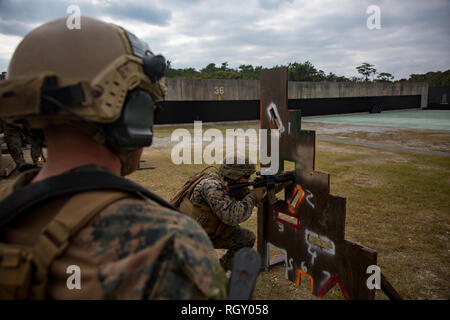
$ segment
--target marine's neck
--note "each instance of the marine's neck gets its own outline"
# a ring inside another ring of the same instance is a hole
[[[32,183],[43,180],[52,176],[58,175],[70,170],[84,165],[93,164],[99,165],[105,167],[115,174],[120,176],[121,168],[121,164],[119,158],[115,155],[106,147],[97,143],[88,136],[77,130],[70,127],[55,126],[44,130],[47,148],[47,160],[44,166],[32,181]]]

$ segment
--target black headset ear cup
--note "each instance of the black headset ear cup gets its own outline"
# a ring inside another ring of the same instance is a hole
[[[106,139],[108,144],[114,149],[133,148],[139,148],[151,145],[153,136],[152,128],[154,121],[154,115],[155,105],[151,96],[150,93],[144,90],[136,89],[127,94],[120,118],[117,121],[106,126]]]

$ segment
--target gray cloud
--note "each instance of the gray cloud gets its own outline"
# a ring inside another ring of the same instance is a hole
[[[277,8],[284,3],[291,3],[295,0],[258,0],[260,7],[266,10],[269,10]]]
[[[30,25],[18,21],[10,20],[6,20],[0,19],[0,33],[2,34],[9,35],[13,35],[24,36],[30,29]]]
[[[106,6],[102,12],[106,15],[123,19],[127,19],[139,21],[155,25],[167,25],[169,20],[171,16],[170,10],[158,8],[146,2],[142,3],[126,2],[128,1],[120,1],[122,2],[113,3]],[[93,8],[90,9],[94,12]]]
[[[7,67],[9,62],[9,59],[1,58],[0,56],[0,73],[6,71],[7,71]]]
[[[95,17],[104,16],[108,16],[112,18],[139,21],[154,25],[167,25],[171,15],[170,11],[145,2],[129,1],[106,1],[95,3],[78,0],[36,0],[32,1],[16,0],[0,0],[0,33],[22,36],[32,29],[33,24],[44,22],[69,15],[67,11],[68,6],[73,5],[79,6],[82,15]]]
[[[218,64],[227,60],[232,68],[243,64],[262,65],[266,67],[309,60],[319,69],[341,75],[358,76],[355,67],[363,62],[374,63],[377,70],[393,73],[397,79],[422,72],[450,69],[450,24],[447,16],[450,11],[450,2],[446,0],[343,0],[339,1],[277,0],[257,0],[253,1],[231,0],[197,0],[193,1],[171,0],[153,0],[150,5],[146,0],[124,1],[74,1],[36,0],[29,8],[28,1],[0,0],[0,34],[23,35],[31,24],[38,24],[54,18],[67,15],[65,11],[68,5],[74,3],[79,5],[83,14],[116,21],[148,41],[153,51],[163,53],[177,68],[188,67],[201,68],[212,62]],[[381,10],[381,30],[369,30],[366,25],[367,16],[366,10],[369,5],[378,5]]]

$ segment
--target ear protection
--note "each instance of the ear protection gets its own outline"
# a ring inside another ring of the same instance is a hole
[[[136,89],[128,93],[120,118],[116,122],[106,125],[105,134],[106,141],[113,149],[133,148],[137,148],[151,145],[153,136],[152,127],[154,123],[154,115],[156,108],[150,94],[147,91]]]
[[[154,118],[157,108],[149,92],[141,89],[134,89],[127,94],[120,116],[115,122],[106,124],[102,127],[92,122],[88,121],[74,112],[59,100],[73,100],[74,94],[67,94],[65,98],[57,99],[59,93],[67,91],[67,87],[52,92],[46,92],[42,95],[41,110],[42,114],[55,114],[59,108],[74,116],[91,127],[102,135],[109,146],[116,150],[121,149],[134,148],[138,148],[151,145],[153,136],[152,128],[154,123]],[[81,101],[85,98],[80,97]]]
[[[81,84],[63,87],[59,87],[57,77],[49,77],[44,80],[43,88],[42,101],[40,106],[41,114],[56,114],[59,108],[63,110],[87,124],[102,136],[106,144],[113,149],[118,150],[129,149],[133,149],[151,145],[153,136],[152,128],[154,123],[154,117],[157,109],[151,95],[148,91],[141,89],[135,89],[127,93],[119,119],[112,123],[105,124],[101,127],[94,123],[89,121],[72,111],[68,106],[79,104],[86,100],[83,88]],[[128,33],[129,39],[133,49],[133,53],[141,58],[143,62],[143,70],[145,75],[154,83],[155,83],[164,76],[166,69],[166,63],[165,58],[161,55],[153,55],[146,44],[139,40],[133,35]]]

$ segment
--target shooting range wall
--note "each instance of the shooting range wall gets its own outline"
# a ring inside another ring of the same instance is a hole
[[[421,102],[420,107],[426,108],[428,99],[428,83],[411,83],[406,82],[398,83],[366,82],[352,83],[354,82],[298,82],[290,81],[288,84],[288,99],[340,98],[355,97],[400,96],[421,95]],[[166,98],[167,101],[213,101],[236,100],[260,100],[260,82],[256,80],[190,79],[181,79],[167,78],[168,94]]]
[[[366,97],[331,98],[311,99],[288,99],[288,109],[300,109],[302,116],[312,116],[364,112],[379,112],[389,110],[395,110],[413,108],[420,108],[421,102],[421,95],[409,95],[405,96],[388,96]]]
[[[260,90],[260,82],[256,80],[188,79],[181,79],[167,78],[168,93],[165,100],[162,104],[163,110],[157,115],[156,124],[191,123],[196,120],[200,120],[204,122],[232,121],[258,120],[260,116],[259,106]],[[301,109],[303,115],[307,116],[362,112],[370,112],[376,110],[389,110],[426,107],[428,99],[428,84],[424,83],[361,83],[339,82],[288,82],[289,109]]]
[[[428,94],[428,104],[427,108],[429,109],[444,110],[450,110],[449,99],[450,101],[450,86],[437,86],[435,87],[429,87]]]
[[[259,100],[223,100],[221,101],[166,101],[162,103],[163,110],[159,112],[156,118],[156,124],[167,124],[190,123],[196,120],[200,120],[205,122],[259,120],[260,116]],[[370,112],[375,109],[382,110],[394,110],[420,107],[421,99],[421,95],[411,95],[409,96],[357,97],[343,98],[290,99],[288,101],[288,109],[301,109],[302,116],[312,116],[363,112]]]
[[[207,79],[177,79],[167,78],[168,94],[162,104],[163,110],[157,115],[156,124],[164,124],[191,123],[196,120],[200,120],[204,122],[232,121],[259,120],[260,114],[259,108],[260,84],[258,80],[229,80]],[[289,109],[301,109],[304,116],[310,116],[388,110],[425,107],[428,99],[428,85],[424,83],[370,83],[328,82],[288,82]]]
[[[227,100],[223,101],[165,101],[161,103],[163,110],[159,111],[156,117],[155,124],[168,124],[191,123],[196,120],[200,120],[204,122],[234,121],[257,120],[259,119],[259,100]]]

